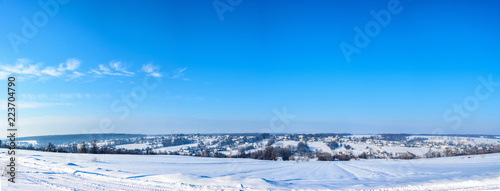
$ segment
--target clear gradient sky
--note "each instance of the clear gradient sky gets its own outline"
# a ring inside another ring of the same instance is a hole
[[[20,136],[85,133],[231,133],[245,132],[304,133],[328,132],[367,133],[467,133],[500,134],[500,86],[487,87],[478,78],[500,82],[500,2],[492,0],[476,1],[399,1],[398,14],[391,14],[391,20],[370,38],[369,43],[351,55],[349,63],[340,46],[342,42],[355,46],[356,26],[365,31],[365,26],[376,21],[371,12],[387,11],[398,2],[386,0],[376,1],[332,1],[326,0],[310,1],[210,0],[188,1],[182,0],[160,1],[79,1],[59,2],[46,10],[35,1],[1,0],[0,5],[0,88],[0,108],[6,117],[6,85],[8,76],[17,76],[18,109]],[[147,91],[147,95],[133,107],[121,101],[121,97],[141,88],[144,78],[161,81],[156,88]],[[454,104],[464,104],[468,104],[465,115],[455,111]],[[112,128],[102,128],[103,121],[112,123]],[[283,118],[284,109],[290,115]],[[4,121],[2,129],[7,127]]]

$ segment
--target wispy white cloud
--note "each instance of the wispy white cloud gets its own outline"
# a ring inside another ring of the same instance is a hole
[[[71,103],[59,103],[41,102],[19,102],[18,104],[19,108],[31,109],[36,108],[50,107],[57,106],[67,106],[74,105]]]
[[[64,63],[60,63],[58,69],[60,71],[64,71],[68,70],[69,71],[73,71],[79,67],[81,63],[79,60],[75,59],[69,59]]]
[[[24,99],[36,100],[37,99],[47,99],[48,97],[48,95],[44,93],[40,94],[23,94],[25,93],[19,95]]]
[[[92,69],[91,72],[99,75],[108,75],[127,76],[133,76],[135,72],[131,72],[127,71],[125,67],[123,67],[121,62],[120,62],[113,61],[109,63],[109,66],[106,66],[101,64],[99,65],[99,69]]]
[[[0,80],[3,80],[8,78],[11,73],[3,71],[0,71]]]
[[[149,75],[156,77],[161,77],[163,76],[159,73],[155,72],[153,73],[152,73]]]
[[[52,100],[73,99],[104,99],[111,98],[111,94],[100,94],[80,93],[64,93],[54,94],[48,95],[44,93],[40,94],[26,94],[22,93],[24,94],[20,94],[21,98],[32,101],[43,100],[47,101],[48,100]]]
[[[185,68],[179,68],[173,71],[169,77],[172,79],[176,79],[180,77],[184,76],[184,71],[187,70],[187,67],[183,67]]]
[[[68,81],[80,78],[89,74],[96,74],[99,78],[105,75],[118,76],[135,76],[134,72],[129,71],[127,67],[120,61],[112,61],[107,64],[99,64],[98,67],[86,72],[77,71],[81,65],[81,61],[73,58],[54,66],[42,66],[45,64],[41,62],[35,64],[28,59],[17,59],[15,65],[0,65],[0,80],[3,80],[7,78],[11,75],[15,75],[20,79],[25,79],[36,78],[40,81],[44,82],[55,77],[64,77]],[[164,75],[159,70],[160,66],[150,63],[142,65],[141,71],[151,76],[158,77],[163,77]],[[187,67],[175,69],[166,75],[169,79],[181,79],[185,81],[191,81],[191,79],[184,77],[184,73],[187,69]]]
[[[142,69],[142,71],[148,74],[149,75],[156,77],[162,77],[162,76],[159,72],[159,67],[152,64],[153,63],[149,63],[147,64],[143,64]]]
[[[52,66],[48,66],[43,69],[43,63],[32,64],[32,61],[28,59],[18,59],[14,65],[0,65],[0,79],[5,79],[7,76],[12,74],[17,75],[24,75],[22,77],[30,78],[35,76],[42,78],[49,76],[55,77],[64,75],[68,71],[73,71],[77,69],[80,65],[80,61],[76,59],[69,59],[65,62],[58,65],[60,66],[56,68]]]
[[[70,106],[75,104],[70,103],[52,102],[32,102],[20,101],[16,103],[17,107],[17,108],[24,109],[31,109],[48,107],[61,106]],[[7,108],[7,102],[5,101],[0,101],[1,105],[0,106],[0,110],[6,110]]]
[[[133,74],[135,73],[127,71],[126,68],[123,67],[121,62],[111,62],[110,64],[111,68],[117,71],[121,72],[125,74],[131,75],[135,75]]]
[[[187,100],[195,100],[202,101],[206,99],[203,97],[198,96],[194,97],[192,96],[176,95],[172,95],[171,92],[167,92],[167,96],[166,97],[170,99],[174,99]]]
[[[67,77],[69,77],[68,80],[70,80],[78,78],[85,75],[84,73],[78,72],[77,71],[73,71],[73,73],[72,74]]]
[[[16,63],[13,65],[4,65],[0,66],[0,69],[4,71],[5,72],[17,74],[21,74],[41,76],[40,67],[42,64],[43,63],[31,64],[31,61],[28,59],[17,59]]]
[[[46,67],[45,69],[41,71],[41,73],[46,74],[52,76],[59,76],[63,73],[59,71],[52,67]]]

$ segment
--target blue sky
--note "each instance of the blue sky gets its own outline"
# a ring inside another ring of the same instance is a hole
[[[19,126],[21,136],[84,133],[208,133],[245,132],[304,133],[327,132],[370,133],[475,133],[499,134],[500,85],[489,90],[479,78],[500,82],[499,48],[500,36],[499,14],[500,4],[496,1],[456,1],[452,3],[425,1],[285,1],[183,1],[179,0],[142,2],[138,1],[41,1],[58,3],[50,5],[48,11],[34,1],[2,0],[0,6],[0,88],[6,89],[6,76],[16,76],[18,80]],[[390,13],[391,18],[386,26],[378,25],[380,30],[369,38],[370,42],[347,60],[339,45],[346,43],[356,47],[357,26],[366,34],[366,26],[377,21],[370,11]],[[143,97],[132,92],[142,91],[144,79],[158,84]],[[122,96],[132,93],[134,99],[141,97],[140,101],[133,101],[133,107],[122,101]],[[468,105],[466,117],[454,110],[454,104]],[[7,95],[1,93],[0,100],[6,106]],[[480,99],[475,94],[479,86],[484,98]],[[102,128],[103,121],[111,122],[111,128]],[[399,9],[397,13],[388,12],[391,6]],[[27,25],[33,25],[37,32],[32,31]],[[5,106],[0,109],[6,113]]]

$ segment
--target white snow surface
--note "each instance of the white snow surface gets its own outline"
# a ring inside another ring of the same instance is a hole
[[[116,148],[120,148],[130,150],[139,149],[141,149],[139,150],[144,149],[148,147],[153,147],[147,143],[135,143],[131,144],[126,144],[120,145],[116,145]]]
[[[310,150],[314,151],[317,149],[323,151],[321,152],[331,153],[329,154],[333,153],[330,147],[328,147],[326,143],[322,142],[314,141],[316,142],[306,142]],[[282,147],[286,147],[291,146],[295,147],[298,145],[299,141],[279,141],[275,143],[271,146],[278,147],[276,146]]]
[[[194,147],[198,146],[198,143],[193,143],[191,144],[187,144],[175,146],[164,147],[155,149],[152,151],[157,152],[158,152],[162,153],[166,151],[171,151],[169,152],[177,151],[190,147]]]
[[[324,190],[368,189],[395,190],[496,190],[500,189],[500,154],[477,155],[469,157],[457,157],[410,160],[396,160],[376,159],[352,161],[338,161],[328,162],[314,161],[297,163],[290,161],[265,161],[249,159],[221,158],[206,158],[183,156],[161,155],[110,155],[53,153],[34,151],[17,150],[17,163],[18,173],[15,184],[6,184],[6,177],[2,177],[2,190],[286,190],[301,189]],[[8,159],[7,149],[0,149],[0,159],[4,166]]]
[[[428,139],[427,142],[432,141],[437,141],[441,140],[446,141],[462,141],[460,140],[467,141],[464,143],[471,143],[480,144],[482,143],[487,144],[491,144],[500,143],[500,139],[485,138],[471,137],[464,137],[444,136],[428,136],[412,135],[414,136],[409,136],[408,139],[419,138],[426,138]]]
[[[360,143],[345,143],[345,145],[349,145],[353,148],[351,151],[354,155],[358,155],[364,152],[368,153],[370,148],[371,148],[373,152],[375,152],[379,150],[381,150],[385,151],[389,153],[401,153],[410,152],[419,156],[424,156],[429,150],[429,148],[421,147],[406,147],[396,146],[390,147],[386,146],[378,147],[372,144]],[[338,152],[342,152],[347,150],[344,147],[340,147],[333,151]],[[434,151],[439,151],[439,149],[430,149]]]

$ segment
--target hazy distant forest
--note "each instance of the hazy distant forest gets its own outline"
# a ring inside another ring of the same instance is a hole
[[[327,153],[320,150],[311,150],[306,141],[300,141],[297,146],[277,147],[272,146],[276,141],[276,136],[266,133],[254,135],[252,134],[247,135],[243,134],[239,136],[242,142],[254,143],[268,140],[263,149],[257,150],[252,145],[239,148],[239,154],[234,156],[229,156],[218,151],[223,150],[224,147],[234,145],[236,140],[233,138],[226,138],[219,141],[216,147],[209,147],[203,143],[191,138],[193,136],[183,135],[160,136],[161,144],[166,147],[197,143],[197,145],[188,156],[203,157],[228,158],[248,158],[262,160],[281,160],[285,161],[294,160],[303,160],[316,159],[320,161],[344,161],[362,159],[407,159],[430,158],[469,155],[495,153],[500,153],[500,146],[484,145],[478,145],[462,147],[463,149],[448,149],[441,151],[430,151],[423,156],[418,156],[412,153],[408,152],[396,155],[390,153],[384,157],[376,156],[373,151],[366,152],[356,155],[349,153]],[[112,145],[100,145],[98,139],[93,139],[92,141],[57,145],[49,141],[46,145],[36,146],[31,145],[23,146],[17,146],[18,149],[34,150],[46,152],[71,153],[110,154],[156,155],[188,155],[177,151],[171,152],[155,152],[152,148],[148,147],[145,149],[125,149],[117,148]],[[292,135],[288,135],[291,140],[312,139],[322,139],[329,136],[343,137],[348,134],[305,134],[301,135],[296,134]],[[377,139],[389,141],[404,141],[409,134],[383,134],[379,137],[364,137],[359,139],[359,141],[365,141],[369,139]],[[147,140],[145,136],[137,139],[124,138],[113,140],[114,145],[128,144],[133,143],[138,140],[143,141]],[[331,141],[326,144],[333,150],[343,146],[347,150],[351,150],[350,145],[337,141]],[[404,143],[410,146],[417,141],[424,141],[424,139],[412,139]],[[0,142],[0,147],[5,148],[9,148],[8,144]]]

